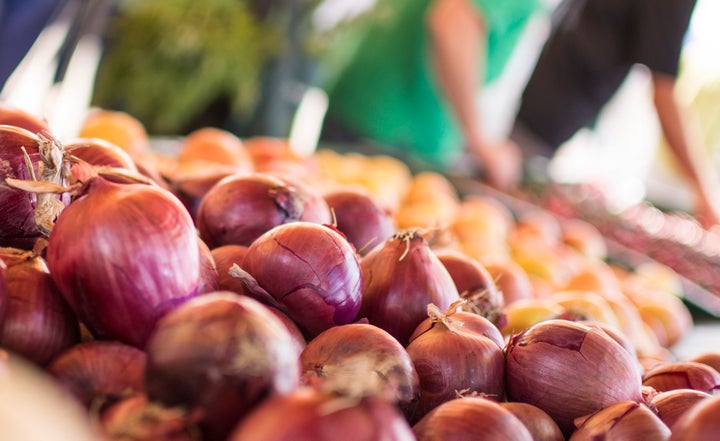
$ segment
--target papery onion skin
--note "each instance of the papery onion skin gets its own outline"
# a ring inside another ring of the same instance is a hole
[[[642,379],[643,385],[651,387],[658,392],[668,391],[674,389],[693,389],[712,394],[716,391],[720,390],[720,372],[705,364],[691,361],[678,361],[674,362],[662,364],[645,372]]]
[[[711,398],[698,403],[690,409],[678,420],[674,426],[670,441],[716,441],[720,430],[720,395],[716,395]]]
[[[710,394],[692,389],[675,389],[658,393],[652,397],[648,404],[671,431],[673,431],[674,425],[689,409],[701,401],[713,397]]]
[[[6,182],[7,178],[23,180],[32,180],[26,164],[22,148],[26,151],[32,165],[36,177],[40,176],[39,164],[40,160],[39,144],[44,141],[37,135],[20,127],[0,125],[0,182],[0,246],[31,249],[37,239],[42,236],[33,214],[37,204],[37,196],[33,193],[11,187]],[[65,204],[69,202],[68,198],[60,195],[59,199]]]
[[[255,300],[229,292],[216,292],[197,297],[165,315],[158,323],[147,345],[148,362],[146,372],[148,397],[169,406],[181,406],[191,412],[200,411],[204,415],[200,424],[205,440],[224,440],[236,421],[267,397],[276,394],[287,394],[299,385],[299,368],[296,350],[291,336],[282,323],[264,306]]]
[[[573,420],[601,409],[620,401],[641,401],[641,374],[637,361],[619,344],[600,329],[561,319],[553,319],[541,322],[512,337],[506,347],[506,391],[509,400],[529,403],[541,408],[553,418],[567,437],[574,429]]]
[[[54,281],[81,321],[99,338],[119,340],[142,348],[158,318],[181,303],[196,295],[199,281],[199,256],[196,230],[188,213],[179,201],[170,193],[156,186],[140,184],[115,184],[100,178],[93,178],[84,187],[83,195],[63,210],[48,240],[47,262]]]
[[[108,141],[98,138],[76,138],[64,143],[64,148],[67,153],[84,161],[94,166],[105,167],[123,168],[133,171],[138,171],[135,163],[129,154],[124,150]]]
[[[497,403],[482,397],[465,397],[451,400],[442,404],[423,417],[413,428],[418,441],[475,441],[479,440],[532,441],[532,436],[526,427],[514,414]]]
[[[505,401],[498,403],[504,408],[512,412],[528,429],[532,436],[534,441],[565,441],[564,435],[553,419],[545,412],[537,407],[526,403]]]
[[[303,200],[297,189],[286,181],[272,175],[259,173],[229,175],[216,183],[203,197],[198,208],[196,219],[199,234],[211,249],[223,245],[233,244],[249,246],[255,239],[275,226],[300,220],[303,214]]]
[[[707,352],[694,356],[689,361],[699,362],[707,365],[711,367],[720,372],[720,352]]]
[[[0,257],[0,325],[2,324],[5,314],[7,307],[7,291],[6,276],[7,266],[4,261]]]
[[[145,388],[145,371],[147,358],[145,352],[132,346],[116,341],[90,341],[77,344],[56,356],[47,367],[47,371],[52,375],[59,384],[87,408],[98,407],[110,404],[134,393],[143,392]]]
[[[210,249],[200,238],[198,238],[199,256],[199,267],[200,271],[199,278],[199,282],[197,290],[197,294],[203,294],[219,290],[219,276],[216,264]]]
[[[415,231],[404,231],[397,234],[376,247],[361,260],[363,283],[362,307],[358,318],[366,318],[369,322],[386,330],[405,346],[415,329],[427,316],[427,304],[433,304],[443,311],[452,303],[460,298],[450,274],[430,248],[426,240]]]
[[[410,427],[396,408],[385,400],[372,397],[359,400],[350,400],[323,393],[311,388],[302,388],[287,396],[272,398],[263,403],[238,424],[228,441],[357,441],[416,441]]]
[[[471,323],[485,321],[491,330],[495,327],[485,318],[470,312],[458,312],[448,316],[445,320],[450,320],[447,325],[442,321],[432,323],[431,319],[427,319],[417,327],[426,331],[419,333],[415,333],[407,347],[407,352],[416,368],[420,382],[420,397],[416,410],[410,419],[411,423],[416,422],[430,411],[445,402],[455,399],[460,392],[479,394],[494,401],[502,401],[505,393],[504,368],[505,358],[502,344],[498,344],[498,339],[502,342],[502,336],[498,330],[496,335],[488,337],[471,329],[484,327]]]
[[[353,189],[347,189],[333,191],[323,196],[333,212],[337,229],[344,233],[349,242],[353,244],[361,256],[365,255],[374,247],[388,239],[398,230],[391,212],[387,209],[381,206],[379,202],[370,192]]]
[[[44,259],[29,252],[26,258],[9,266],[6,273],[7,305],[4,319],[0,321],[0,347],[17,353],[43,367],[57,354],[80,341],[80,334],[78,320],[53,282]],[[0,256],[6,254],[6,250],[0,250]]]
[[[362,278],[359,259],[352,245],[332,227],[308,222],[295,222],[274,227],[251,244],[242,264],[244,270],[254,277],[259,285],[283,305],[287,314],[298,324],[309,340],[330,327],[354,322],[360,308],[362,293]]]
[[[113,404],[100,415],[99,422],[102,433],[107,437],[107,441],[197,441],[197,429],[194,424],[193,418],[180,408],[168,408],[156,403],[151,403],[143,393],[137,393]]]
[[[370,396],[378,396],[394,403],[407,415],[412,414],[417,403],[419,392],[418,376],[412,360],[403,346],[387,332],[371,324],[355,323],[329,328],[310,341],[300,356],[301,367],[305,383],[319,388],[324,392],[355,398]]]
[[[48,132],[50,128],[47,121],[43,118],[6,102],[2,102],[0,105],[0,125],[9,125],[22,128],[34,133]]]
[[[240,293],[245,293],[245,288],[241,281],[230,275],[229,271],[233,264],[241,266],[244,258],[249,248],[248,246],[240,245],[225,245],[211,249],[211,254],[215,262],[218,274],[218,289],[232,291]]]
[[[570,436],[569,441],[594,441],[598,440],[611,441],[667,441],[670,436],[670,429],[659,419],[657,415],[644,404],[633,401],[622,401],[606,407],[586,417],[576,431]]]

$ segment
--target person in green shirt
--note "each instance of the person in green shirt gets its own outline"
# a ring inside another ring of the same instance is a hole
[[[499,77],[529,19],[541,7],[538,0],[387,0],[378,2],[376,16],[365,29],[350,59],[328,84],[329,104],[327,117],[330,122],[388,149],[396,149],[421,162],[440,169],[452,169],[467,148],[490,184],[502,186],[516,181],[521,172],[519,148],[510,142],[493,140],[483,130],[476,97],[481,86]]]

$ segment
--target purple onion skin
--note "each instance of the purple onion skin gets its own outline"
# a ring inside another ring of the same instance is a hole
[[[261,287],[281,303],[289,317],[296,322],[309,340],[330,327],[354,322],[360,308],[362,293],[362,281],[359,259],[352,245],[338,232],[331,227],[309,222],[296,222],[275,227],[258,238],[249,248],[242,266],[258,283]]]
[[[335,215],[337,229],[344,233],[349,242],[353,244],[361,256],[367,254],[372,248],[388,239],[397,231],[397,227],[390,211],[385,209],[369,194],[354,190],[339,190],[325,195],[325,199]]]
[[[36,223],[34,215],[37,199],[35,194],[11,187],[4,182],[6,178],[25,180],[32,179],[27,168],[21,147],[25,148],[32,164],[35,175],[39,176],[40,171],[37,165],[40,161],[39,146],[41,140],[38,135],[18,127],[0,126],[0,181],[0,246],[20,248],[28,250],[32,248],[35,242],[41,235]],[[66,204],[70,201],[65,195],[59,198]]]
[[[7,306],[7,289],[6,276],[7,266],[4,261],[0,258],[0,326],[2,325],[6,310]]]
[[[146,373],[148,398],[169,406],[182,406],[190,412],[200,411],[204,417],[200,424],[205,440],[224,440],[237,421],[264,399],[275,394],[288,394],[299,385],[299,365],[295,343],[284,325],[264,306],[255,300],[229,292],[216,292],[197,297],[170,312],[159,321],[147,345],[148,362]]]
[[[594,412],[620,401],[642,402],[641,387],[641,372],[635,359],[618,343],[600,329],[561,319],[555,319],[541,322],[512,337],[506,347],[506,391],[509,400],[529,403],[541,408],[553,418],[567,437],[574,429],[574,419]]]
[[[45,260],[38,256],[34,256],[25,261],[14,264],[9,267],[6,274],[7,290],[7,306],[4,319],[0,324],[0,347],[14,352],[43,367],[57,354],[80,341],[80,332],[78,320],[58,290],[50,275]]]
[[[238,279],[230,275],[229,271],[234,263],[242,267],[242,263],[249,247],[241,245],[224,245],[210,250],[216,265],[218,274],[218,290],[227,290],[243,294],[246,292],[245,285]]]
[[[277,177],[262,173],[229,175],[213,185],[202,198],[196,214],[197,225],[200,236],[212,249],[222,245],[236,244],[248,246],[261,235],[275,226],[301,220],[303,213],[303,200],[298,190],[287,182]]]
[[[361,268],[363,280],[362,308],[358,318],[366,318],[369,322],[386,330],[405,346],[409,343],[409,338],[420,323],[427,318],[427,305],[432,303],[442,311],[446,310],[452,302],[460,298],[450,274],[430,248],[426,240],[414,231],[397,234],[376,247],[361,260]]]
[[[69,348],[55,357],[46,368],[47,372],[51,374],[59,384],[87,408],[91,408],[97,405],[109,405],[132,394],[145,391],[145,370],[147,357],[144,351],[129,345],[115,341],[98,341],[81,342]]]
[[[48,241],[47,262],[54,281],[79,318],[95,336],[101,339],[114,339],[142,348],[157,320],[167,312],[196,295],[200,276],[200,268],[197,235],[190,215],[177,198],[167,191],[153,185],[112,183],[101,178],[93,178],[84,186],[84,193],[61,212]]]
[[[716,441],[720,432],[720,395],[716,395],[708,399],[698,403],[687,411],[674,425],[670,441]]]
[[[569,441],[594,441],[598,440],[615,441],[631,440],[636,441],[667,441],[670,435],[670,431],[657,415],[644,404],[631,401],[620,401],[604,408],[590,415],[579,424],[577,430],[570,436]]]
[[[385,400],[374,398],[368,398],[360,400],[349,400],[324,394],[314,389],[302,388],[287,396],[274,398],[267,400],[240,422],[228,439],[228,441],[368,441],[417,441],[410,427],[396,408]]]
[[[210,249],[200,238],[198,238],[200,265],[200,277],[197,291],[198,295],[213,292],[219,290],[219,278],[217,266]]]

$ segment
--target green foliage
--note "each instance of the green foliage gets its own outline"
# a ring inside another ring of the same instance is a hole
[[[238,117],[247,117],[256,106],[259,94],[261,69],[266,61],[277,53],[281,45],[280,31],[270,23],[260,21],[251,13],[251,0],[124,0],[108,31],[109,42],[99,69],[93,102],[96,106],[125,110],[140,119],[152,134],[178,134],[214,102],[224,100],[230,103],[232,113]]]

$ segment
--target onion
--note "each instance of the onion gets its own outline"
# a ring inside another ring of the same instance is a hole
[[[20,249],[0,249],[0,258],[9,264],[6,274],[6,310],[4,320],[0,321],[0,346],[21,355],[39,365],[43,366],[57,354],[80,341],[80,334],[78,320],[53,282],[44,259],[31,252],[24,252]]]
[[[296,187],[279,178],[267,174],[254,173],[250,174],[238,174],[225,177],[212,187],[201,200],[196,217],[200,237],[212,248],[226,244],[249,245],[262,234],[278,225],[300,220],[303,213],[303,200]]]
[[[60,196],[50,193],[37,193],[26,188],[20,189],[11,185],[12,180],[27,181],[36,181],[63,186],[67,184],[62,158],[63,152],[57,141],[42,135],[38,135],[19,127],[0,125],[0,165],[0,178],[3,182],[0,189],[0,246],[15,247],[30,250],[37,239],[49,233],[55,218],[70,200],[66,195]],[[28,169],[28,163],[32,165],[32,175]],[[39,170],[42,162],[43,170]]]
[[[443,313],[433,305],[428,306],[428,318],[420,324],[410,340],[407,351],[417,371],[420,383],[420,399],[410,422],[415,422],[437,406],[458,397],[458,393],[475,393],[496,401],[503,400],[505,387],[504,376],[504,365],[503,338],[499,331],[484,317],[468,312],[455,312],[458,306],[454,303],[447,312]]]
[[[133,171],[138,171],[134,161],[126,151],[108,141],[98,138],[77,138],[64,143],[64,148],[66,153],[82,160],[94,166],[101,167],[123,168]]]
[[[7,266],[0,256],[0,325],[2,324],[5,314],[7,307],[7,291],[6,276]]]
[[[242,416],[270,395],[290,393],[299,384],[299,366],[293,340],[283,324],[265,307],[252,299],[228,292],[216,292],[197,297],[170,312],[159,321],[147,345],[148,362],[146,373],[148,398],[168,406],[181,406],[191,413],[198,411],[202,413],[200,424],[206,440],[224,440],[230,430]]]
[[[116,184],[98,177],[87,182],[82,189],[81,196],[63,210],[48,241],[47,262],[54,281],[81,321],[99,338],[119,340],[139,347],[143,346],[157,319],[165,313],[196,294],[199,281],[199,257],[197,235],[191,218],[183,206],[171,193],[156,186],[139,184]]]
[[[502,407],[510,411],[524,424],[531,434],[533,441],[566,441],[562,432],[555,422],[546,412],[535,406],[526,403],[516,402],[506,402],[499,403]]]
[[[198,238],[199,254],[199,266],[200,272],[197,293],[202,294],[217,291],[219,288],[219,276],[217,267],[210,249],[200,238]]]
[[[705,364],[711,367],[720,372],[720,352],[706,352],[695,356],[688,361],[692,361]]]
[[[477,260],[461,251],[446,248],[434,251],[450,274],[461,297],[468,300],[463,308],[485,317],[500,328],[504,326],[507,320],[502,311],[504,304],[503,294],[499,290],[488,270]]]
[[[716,441],[720,431],[720,396],[713,396],[712,398],[699,402],[685,413],[674,425],[670,441]]]
[[[416,441],[408,424],[397,410],[387,401],[374,397],[355,400],[333,396],[311,388],[302,388],[291,394],[267,400],[240,422],[228,439],[230,441],[334,441],[340,440],[347,441]]]
[[[355,398],[378,396],[397,404],[406,415],[412,414],[417,403],[419,391],[418,376],[410,356],[402,345],[387,332],[373,325],[360,323],[332,327],[321,333],[309,342],[300,357],[304,383],[320,388],[324,392]]]
[[[151,403],[143,393],[137,393],[122,400],[112,405],[100,415],[99,422],[100,428],[108,441],[197,441],[196,429],[193,418],[180,408],[171,408],[163,406],[158,403]]]
[[[389,209],[382,207],[378,199],[368,191],[353,188],[349,189],[337,190],[327,193],[324,197],[334,215],[336,227],[345,234],[349,242],[353,244],[361,256],[366,254],[374,247],[392,236],[396,231],[396,224]]]
[[[249,247],[244,245],[225,245],[211,249],[211,254],[216,265],[218,276],[218,289],[231,291],[241,293],[245,292],[244,284],[235,277],[230,275],[230,269],[234,264],[241,265]]]
[[[548,413],[557,423],[567,437],[574,429],[573,420],[601,409],[620,401],[641,401],[641,374],[637,361],[619,344],[600,329],[561,319],[551,319],[536,324],[511,338],[506,347],[506,391],[509,400],[533,404]]]
[[[418,423],[413,426],[413,431],[417,437],[418,441],[447,441],[482,440],[491,441],[495,440],[510,441],[533,441],[532,436],[526,427],[514,414],[497,403],[488,399],[480,397],[465,397],[451,400],[442,404],[423,417]]]
[[[649,400],[649,405],[670,430],[673,431],[674,425],[688,410],[701,401],[713,397],[710,394],[692,389],[675,389],[658,393]]]
[[[720,373],[709,366],[705,364],[691,361],[677,361],[659,365],[645,372],[642,378],[643,385],[651,387],[658,392],[668,391],[674,389],[693,389],[712,394],[716,391],[720,390]]]
[[[508,305],[518,300],[522,300],[529,299],[534,297],[532,284],[526,271],[517,263],[509,259],[504,261],[490,262],[485,263],[485,267],[492,277],[498,289],[502,293],[504,305]]]
[[[320,192],[318,188],[304,179],[287,175],[275,174],[296,189],[299,194],[303,204],[302,214],[299,220],[309,222],[324,224],[330,224],[332,221],[332,214],[329,206],[327,202]]]
[[[427,316],[427,304],[434,304],[441,310],[446,310],[452,302],[459,299],[459,294],[449,273],[429,246],[426,240],[417,231],[402,231],[377,246],[361,260],[363,283],[362,306],[359,317],[367,318],[369,322],[386,330],[402,344],[406,346],[414,330]]]
[[[6,102],[0,102],[0,125],[7,125],[19,127],[34,133],[41,133],[48,132],[50,129],[48,123],[45,119],[11,104]]]
[[[66,350],[53,359],[47,367],[47,371],[73,396],[81,403],[88,408],[99,408],[113,403],[118,400],[138,392],[144,392],[146,357],[145,352],[132,346],[116,341],[91,341],[78,344]]]
[[[10,354],[0,351],[0,421],[0,440],[43,441],[98,441],[100,438],[85,410],[77,403],[68,399],[63,390],[53,381],[51,377],[35,365],[15,354]]]
[[[577,430],[570,436],[569,441],[595,441],[599,440],[610,441],[624,441],[628,440],[639,441],[661,441],[668,440],[670,436],[670,431],[654,412],[645,405],[634,401],[621,401],[606,407],[581,420]]]
[[[341,234],[331,227],[308,222],[296,222],[275,227],[261,236],[251,244],[242,264],[243,268],[256,280],[259,286],[272,296],[288,316],[294,320],[309,339],[332,326],[353,323],[359,311],[362,293],[362,281],[359,259],[352,246]]]

